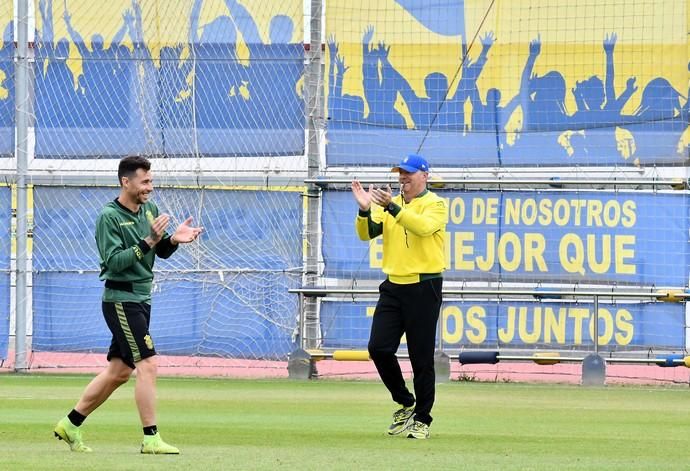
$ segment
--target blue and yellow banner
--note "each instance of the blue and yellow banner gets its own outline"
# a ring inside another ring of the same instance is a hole
[[[445,301],[442,306],[440,319],[442,340],[444,348],[519,348],[592,349],[594,336],[594,315],[593,304],[587,303],[506,301],[502,302],[484,301]],[[599,304],[598,343],[601,351],[620,351],[644,348],[669,349],[685,349],[685,307],[680,304],[646,303]],[[321,305],[321,325],[325,348],[366,348],[375,306],[375,302],[346,302],[324,301]]]
[[[178,223],[194,214],[194,224],[204,227],[204,233],[197,245],[182,248],[170,258],[156,260],[153,294],[152,330],[157,351],[167,354],[194,355],[216,355],[240,358],[284,359],[294,346],[292,337],[300,300],[288,290],[300,286],[302,258],[302,194],[294,191],[159,189],[154,194],[154,201]],[[32,305],[33,309],[33,333],[32,348],[37,351],[107,351],[111,335],[102,322],[101,305],[103,283],[98,276],[99,257],[94,238],[94,223],[102,206],[117,195],[116,188],[36,187],[34,191],[34,233]],[[9,263],[9,244],[4,251],[0,249],[0,269],[5,259]],[[0,187],[0,218],[4,213],[9,220],[9,195],[6,211],[2,212],[2,187]],[[0,305],[0,347],[2,343],[2,305]],[[8,238],[0,238],[0,248]],[[3,286],[0,272],[0,291]]]
[[[438,194],[448,199],[449,223],[446,228],[446,279],[461,280],[602,283],[618,283],[665,286],[687,286],[689,269],[688,231],[690,227],[687,195],[637,192],[553,191],[536,192],[522,191],[443,191]],[[328,276],[351,278],[381,278],[382,241],[379,237],[370,243],[359,241],[354,230],[356,205],[350,192],[325,193],[323,214],[325,271]],[[413,248],[401,247],[398,255],[404,257],[405,251]]]
[[[32,96],[35,114],[37,158],[112,157],[138,153],[175,156],[300,155],[304,152],[304,116],[301,85],[303,69],[303,3],[299,0],[286,0],[278,5],[234,0],[205,0],[165,1],[115,0],[97,5],[87,0],[39,0],[35,6],[35,55]],[[14,116],[14,74],[11,13],[0,8],[0,20],[5,33],[0,51],[0,129],[11,129]]]
[[[653,2],[579,4],[564,0],[533,2],[526,0],[376,0],[358,3],[347,0],[326,1],[325,36],[327,40],[324,81],[328,165],[389,165],[410,152],[423,153],[435,167],[541,165],[624,165],[685,164],[688,159],[688,10],[686,1],[660,0]],[[39,158],[146,153],[173,155],[298,155],[304,153],[304,7],[302,1],[258,2],[231,0],[142,1],[116,0],[97,7],[85,0],[42,0],[35,3],[35,70],[36,152]],[[10,1],[0,5],[3,39],[0,51],[0,134],[0,153],[11,152],[15,84]]]
[[[328,1],[326,30],[328,34],[328,162],[332,165],[390,165],[409,153],[422,153],[436,167],[540,165],[626,165],[681,164],[688,160],[688,17],[687,2],[672,0],[634,3],[507,0],[374,0],[353,6],[350,0]]]

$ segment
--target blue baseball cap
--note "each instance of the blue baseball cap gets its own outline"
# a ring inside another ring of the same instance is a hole
[[[397,173],[400,169],[402,169],[408,172],[413,173],[420,171],[429,172],[429,164],[421,155],[411,154],[406,157],[396,166],[390,170]]]

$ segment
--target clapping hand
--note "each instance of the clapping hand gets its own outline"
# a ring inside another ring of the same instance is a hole
[[[188,243],[192,242],[196,240],[203,230],[203,227],[191,227],[190,225],[193,219],[190,215],[184,222],[183,222],[177,227],[174,233],[171,238],[171,242],[175,244],[184,243]]]

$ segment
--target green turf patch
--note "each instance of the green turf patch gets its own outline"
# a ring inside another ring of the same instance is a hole
[[[52,438],[53,424],[72,408],[90,376],[46,376],[0,375],[0,469],[148,469],[183,470],[248,469],[404,469],[539,470],[543,469],[578,470],[687,469],[690,462],[685,444],[690,426],[688,391],[682,388],[612,387],[590,389],[574,386],[479,383],[455,382],[438,386],[430,441],[416,441],[384,434],[394,408],[383,385],[377,382],[323,381],[300,382],[285,380],[263,381],[216,379],[159,379],[158,425],[164,439],[182,450],[181,456],[143,456],[138,453],[142,435],[133,398],[133,381],[119,389],[83,426],[84,442],[95,450],[88,456],[69,452],[67,445]]]

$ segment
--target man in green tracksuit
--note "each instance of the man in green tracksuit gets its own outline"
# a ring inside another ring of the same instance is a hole
[[[100,279],[105,281],[102,309],[105,320],[112,334],[112,340],[107,357],[109,365],[89,383],[73,410],[56,424],[54,432],[56,437],[67,442],[73,452],[91,452],[83,442],[80,427],[88,415],[101,405],[117,388],[128,381],[132,372],[137,369],[135,398],[144,434],[141,452],[151,454],[178,454],[179,450],[163,441],[157,430],[155,409],[157,364],[155,359],[156,351],[149,331],[154,257],[168,258],[176,251],[180,243],[190,243],[197,239],[203,229],[190,226],[191,217],[180,224],[171,236],[165,231],[171,219],[167,214],[159,214],[158,207],[148,199],[154,189],[149,160],[138,156],[129,156],[119,162],[118,177],[121,188],[118,198],[106,204],[99,214],[96,224],[96,241],[100,259]]]
[[[390,187],[385,189],[369,187],[367,192],[357,180],[352,182],[352,191],[359,208],[355,224],[360,240],[369,240],[383,235],[383,272],[388,276],[379,288],[380,296],[374,313],[368,347],[369,353],[383,382],[400,408],[393,414],[393,422],[387,430],[390,435],[405,434],[408,438],[425,439],[429,437],[430,413],[435,399],[435,381],[434,358],[436,330],[442,299],[442,273],[445,268],[445,230],[449,215],[446,201],[426,189],[429,165],[422,156],[410,155],[391,170],[399,172],[400,194],[393,197]],[[414,395],[407,389],[396,355],[403,334],[406,334],[407,346],[414,377]]]

